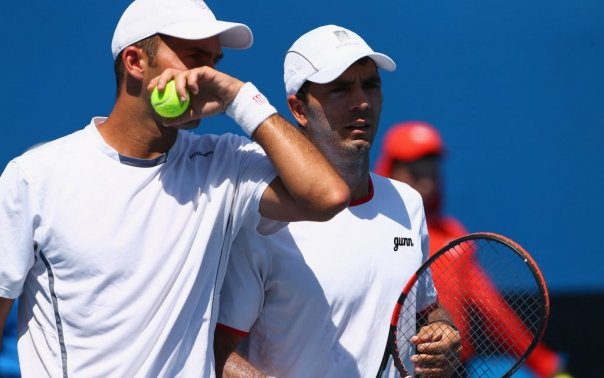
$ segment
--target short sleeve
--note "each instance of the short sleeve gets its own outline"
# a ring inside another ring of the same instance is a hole
[[[253,230],[242,229],[234,241],[231,252],[224,282],[220,294],[220,301],[218,323],[243,332],[249,332],[258,317],[263,306],[266,280],[269,268],[268,254],[262,236]]]
[[[437,294],[432,277],[431,269],[428,269],[428,274],[423,274],[419,277],[417,286],[418,290],[417,299],[418,297],[417,310],[421,311],[429,307],[437,301]],[[422,254],[422,264],[429,258],[429,237],[428,235],[425,214],[422,218],[422,225],[420,231]]]
[[[33,233],[34,221],[33,216],[31,187],[23,172],[14,160],[7,165],[0,178],[0,296],[13,299],[20,295],[28,272],[34,263],[34,248]]]
[[[264,193],[268,186],[277,176],[276,172],[272,164],[261,147],[257,144],[239,136],[233,136],[234,140],[232,142],[238,156],[239,166],[239,171],[237,179],[237,189],[233,208],[234,214],[234,230],[237,231],[241,227],[258,231],[265,235],[273,233],[283,227],[283,223],[262,217],[259,212],[260,202]]]

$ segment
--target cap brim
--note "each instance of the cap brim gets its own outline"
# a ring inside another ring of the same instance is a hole
[[[222,47],[227,48],[243,49],[248,48],[253,44],[253,35],[249,27],[245,24],[222,21],[215,21],[209,25],[197,22],[185,23],[181,23],[160,30],[159,33],[182,39],[193,40],[203,39],[212,37],[219,36]]]
[[[340,60],[337,65],[323,67],[320,71],[308,77],[307,80],[315,83],[322,84],[329,83],[337,78],[353,64],[361,58],[368,57],[372,59],[376,64],[378,68],[388,71],[394,71],[396,68],[396,63],[391,58],[384,54],[376,52],[368,54],[356,54]]]

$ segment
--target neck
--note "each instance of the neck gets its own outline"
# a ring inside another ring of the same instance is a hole
[[[366,154],[355,159],[345,158],[335,159],[332,155],[327,158],[348,185],[351,191],[351,199],[354,201],[366,197],[369,193],[369,159]]]
[[[149,107],[137,106],[136,102],[125,99],[122,100],[118,99],[113,110],[107,120],[101,124],[97,126],[100,133],[106,142],[120,154],[125,156],[142,159],[150,159],[155,158],[166,152],[174,145],[177,135],[177,129],[167,128],[158,123],[156,119],[149,112]]]

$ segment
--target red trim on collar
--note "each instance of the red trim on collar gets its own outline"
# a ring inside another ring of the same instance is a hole
[[[242,331],[232,327],[230,327],[221,323],[217,323],[216,327],[221,329],[229,333],[242,337],[247,337],[249,333],[249,332]]]
[[[354,200],[353,200],[349,203],[349,207],[356,206],[369,202],[373,197],[374,195],[374,187],[372,181],[371,176],[369,176],[369,191],[367,195],[361,198]]]

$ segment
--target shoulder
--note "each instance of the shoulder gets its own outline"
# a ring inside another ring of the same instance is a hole
[[[423,204],[421,196],[417,191],[407,184],[399,181],[390,179],[371,172],[370,174],[374,187],[374,192],[378,195],[388,195],[389,192],[392,195],[400,196],[406,203]]]
[[[218,134],[198,134],[188,131],[181,131],[178,136],[186,150],[199,150],[210,151],[224,155],[236,155],[242,153],[246,153],[253,152],[260,155],[265,156],[264,152],[258,144],[245,137],[232,133]]]
[[[190,158],[203,157],[212,157],[212,161],[222,167],[234,164],[238,166],[245,165],[255,166],[259,161],[268,160],[264,151],[258,144],[245,137],[236,134],[228,133],[218,135],[214,134],[196,134],[190,131],[181,131],[178,135],[178,154],[182,154]]]
[[[21,155],[12,160],[20,166],[26,167],[46,163],[50,165],[56,164],[57,160],[67,156],[73,151],[78,150],[79,147],[85,145],[85,128],[54,140],[40,142],[30,147]]]

